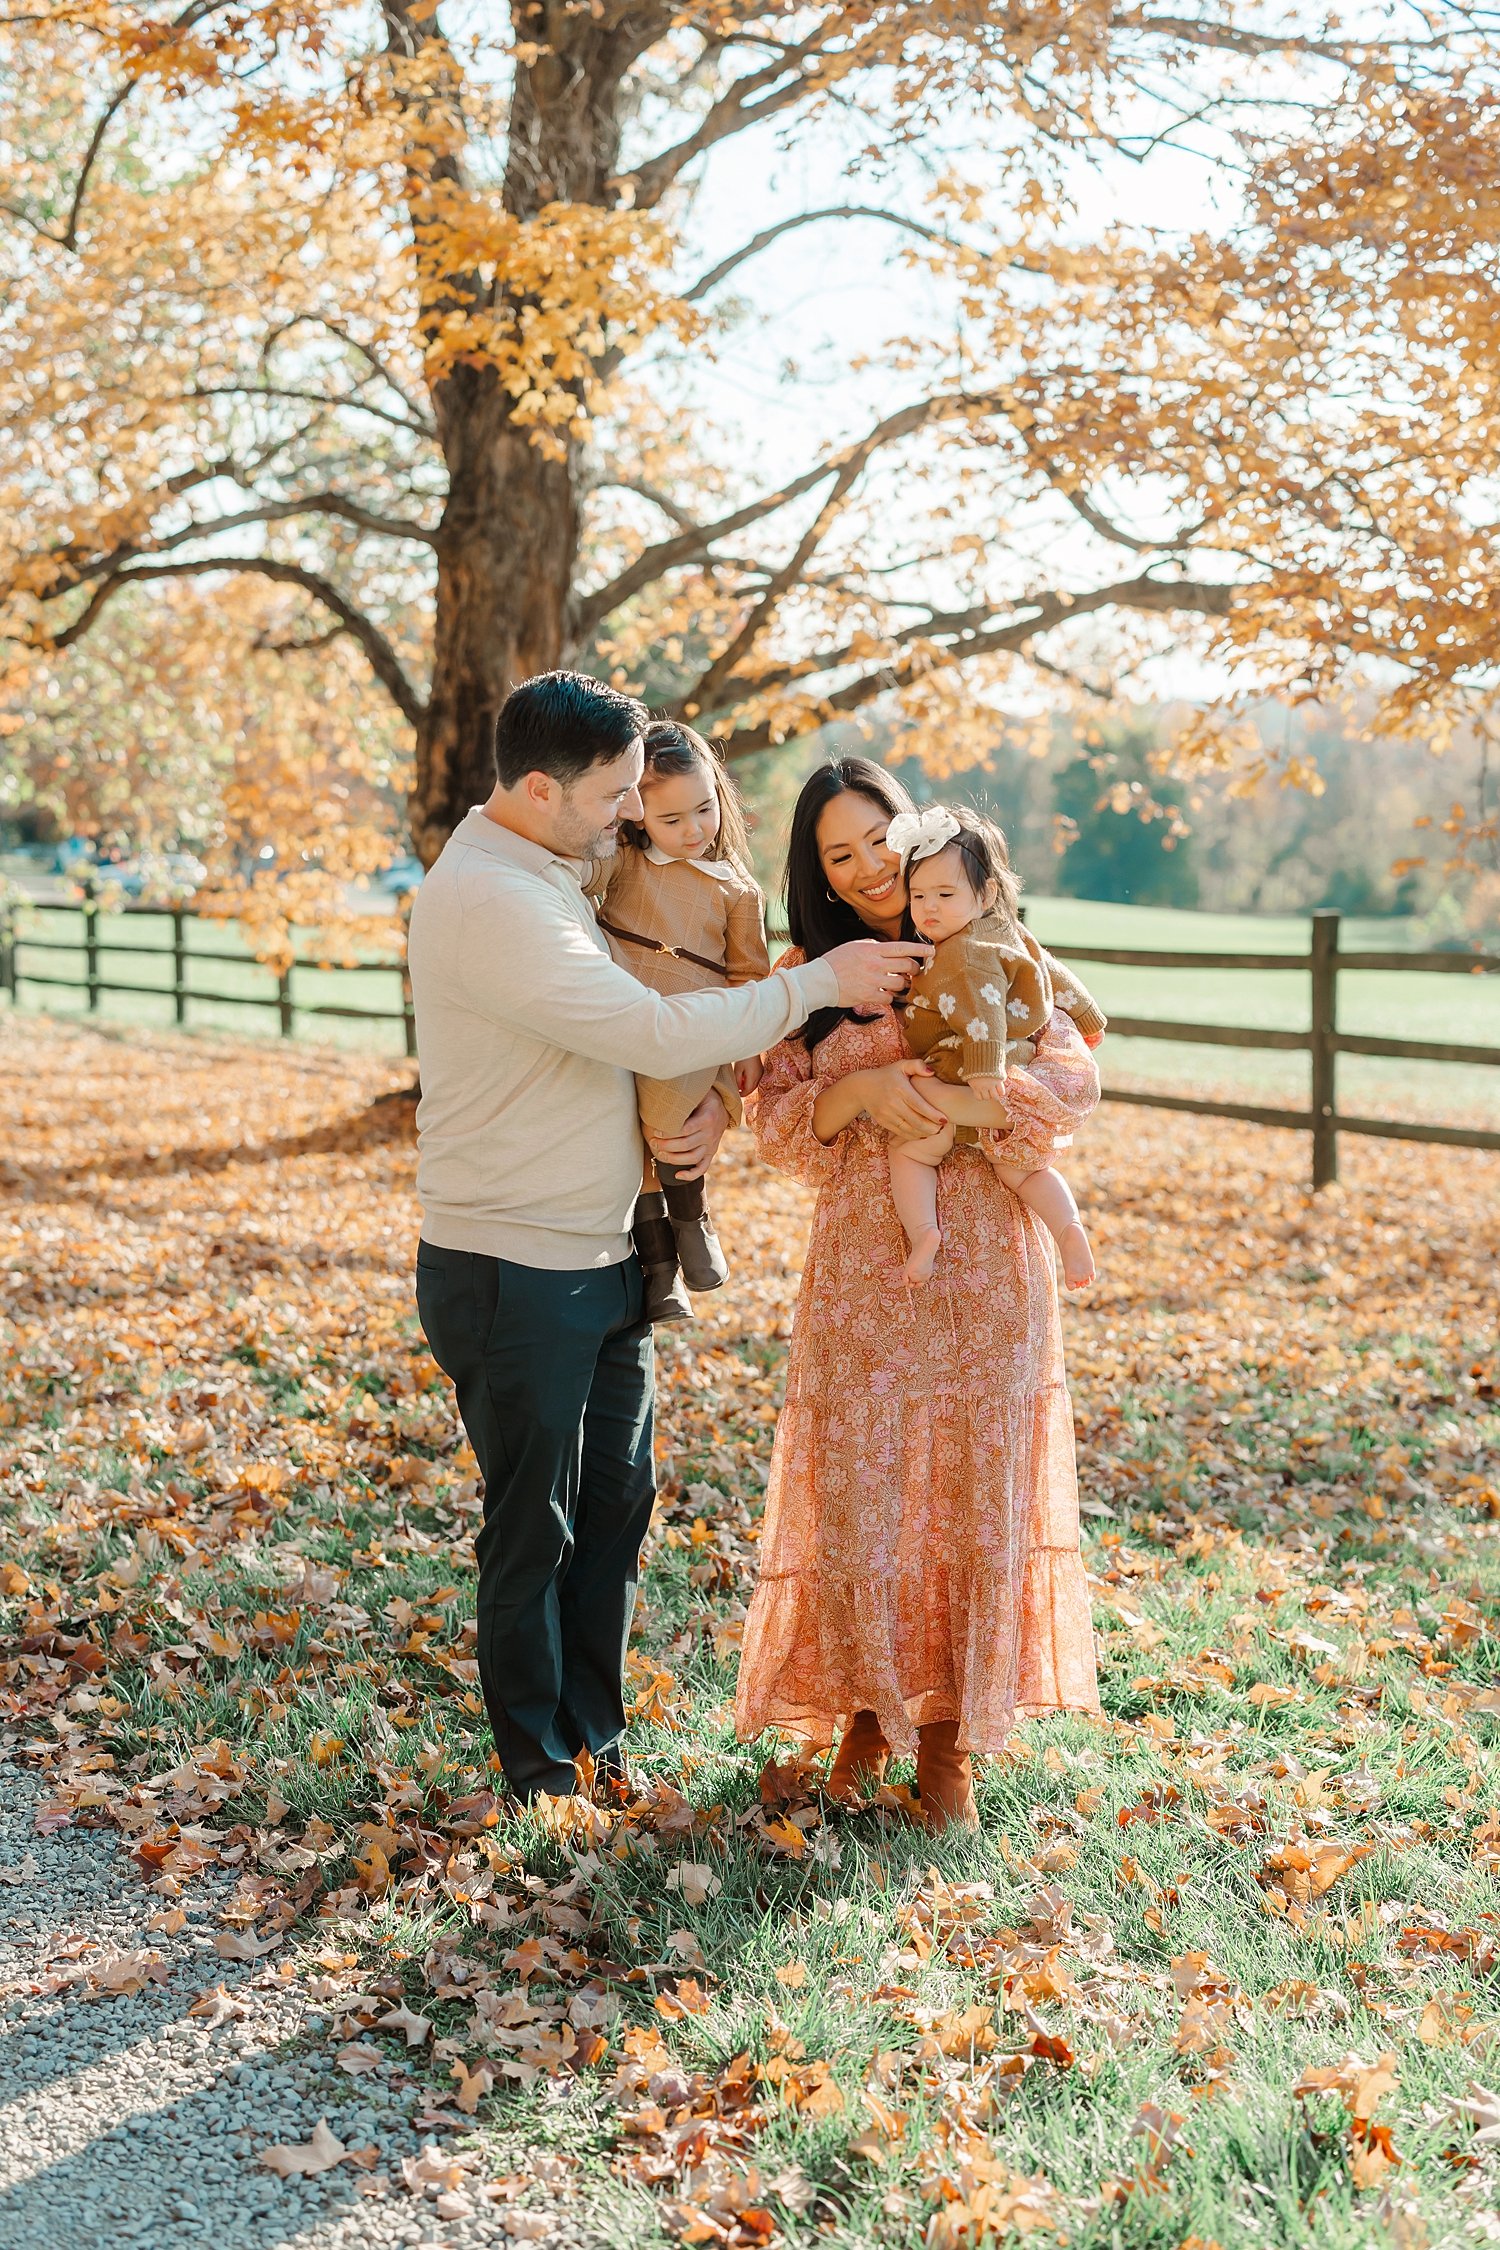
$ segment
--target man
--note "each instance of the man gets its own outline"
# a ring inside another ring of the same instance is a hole
[[[632,1071],[674,1077],[770,1047],[825,1005],[873,1009],[904,983],[926,949],[861,940],[751,986],[661,998],[613,963],[579,883],[578,862],[610,853],[621,817],[640,819],[643,705],[582,675],[555,672],[523,683],[507,699],[496,726],[496,788],[456,829],[416,898],[410,927],[410,966],[420,1054],[418,1309],[432,1353],[455,1385],[460,1413],[484,1477],[484,1524],[479,1536],[478,1659],[488,1714],[507,1781],[521,1799],[576,1790],[575,1759],[586,1750],[605,1777],[622,1775],[623,1665],[642,1544],[653,1504],[651,1335],[629,1231],[643,1164]],[[712,1093],[664,1154],[683,1167],[706,1166],[728,1120]]]

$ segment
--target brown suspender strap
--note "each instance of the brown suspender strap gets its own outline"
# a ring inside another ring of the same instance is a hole
[[[722,965],[684,947],[675,947],[642,934],[630,931],[616,925],[599,913],[597,917],[598,926],[609,935],[619,940],[669,957],[685,959],[717,975],[727,978],[727,971]]]

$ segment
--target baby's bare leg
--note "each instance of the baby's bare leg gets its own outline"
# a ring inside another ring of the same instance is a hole
[[[1096,1277],[1091,1247],[1070,1187],[1062,1174],[1050,1167],[1028,1171],[996,1163],[997,1174],[1042,1221],[1058,1244],[1066,1285],[1073,1288],[1084,1287]]]
[[[930,1280],[942,1241],[937,1222],[937,1167],[954,1144],[951,1126],[941,1131],[918,1141],[892,1142],[888,1151],[892,1196],[909,1245],[909,1255],[902,1270],[908,1284]]]
[[[993,1130],[1005,1128],[1011,1122],[1003,1103],[984,1099],[963,1085],[949,1084],[940,1080],[923,1077],[913,1081],[914,1089],[922,1100],[941,1110],[952,1124]]]

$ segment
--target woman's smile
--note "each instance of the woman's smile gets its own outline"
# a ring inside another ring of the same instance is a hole
[[[875,882],[861,886],[859,895],[869,902],[878,904],[890,897],[896,886],[899,870],[892,872]]]

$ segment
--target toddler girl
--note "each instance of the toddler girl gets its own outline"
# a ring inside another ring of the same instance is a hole
[[[892,820],[886,843],[903,857],[911,922],[917,935],[934,943],[935,955],[899,1003],[912,1053],[928,1059],[938,1079],[920,1081],[919,1091],[951,1121],[926,1139],[890,1144],[890,1186],[911,1252],[902,1271],[910,1283],[930,1279],[942,1240],[937,1221],[936,1169],[958,1139],[974,1142],[980,1128],[1002,1125],[1007,1068],[1033,1059],[1035,1038],[1056,1005],[1070,1015],[1090,1046],[1102,1038],[1107,1020],[1082,984],[1041,949],[1017,916],[1019,889],[1000,830],[972,812],[935,806]],[[1028,1171],[1004,1164],[1003,1148],[986,1142],[983,1148],[1004,1181],[1042,1221],[1057,1242],[1067,1286],[1082,1287],[1094,1278],[1094,1258],[1072,1194],[1061,1174],[1051,1167]]]
[[[712,747],[689,726],[661,720],[645,729],[641,822],[621,822],[619,852],[598,874],[603,893],[597,916],[615,958],[640,980],[664,995],[764,979],[769,973],[763,898],[748,870],[748,843],[734,786]],[[667,1162],[653,1163],[648,1151],[633,1235],[647,1278],[647,1318],[655,1320],[690,1317],[691,1309],[678,1285],[678,1269],[690,1289],[717,1288],[728,1274],[700,1178],[687,1180]],[[647,1139],[675,1136],[712,1086],[718,1091],[733,1121],[740,1121],[742,1099],[761,1077],[758,1056],[723,1068],[668,1081],[637,1076],[639,1114]]]

